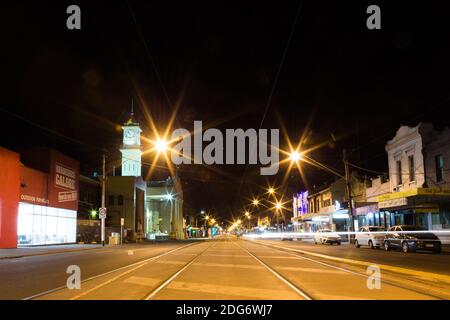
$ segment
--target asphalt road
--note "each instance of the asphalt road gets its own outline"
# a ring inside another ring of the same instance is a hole
[[[371,262],[375,264],[383,264],[423,271],[440,273],[450,275],[450,252],[446,251],[439,254],[435,254],[427,252],[418,252],[404,253],[399,250],[394,250],[387,252],[382,249],[371,249],[367,247],[356,248],[352,245],[343,244],[341,246],[325,244],[325,245],[302,241],[261,240],[264,242],[280,245],[291,248],[314,252],[318,253],[342,258],[353,259],[367,262]]]
[[[64,253],[24,257],[13,259],[0,259],[0,299],[23,299],[38,293],[53,289],[65,285],[67,280],[68,275],[66,271],[69,265],[76,265],[80,267],[83,280],[93,276],[121,267],[125,266],[188,244],[190,242],[171,242],[169,243],[163,243],[132,245],[128,245],[113,247],[107,247],[98,249]]]
[[[48,290],[64,284],[68,276],[65,272],[66,265],[73,262],[81,267],[83,281],[79,290],[70,290],[65,288],[33,297],[37,299],[98,299],[102,300],[117,299],[173,299],[177,300],[216,299],[234,300],[249,299],[287,299],[291,300],[320,299],[433,299],[450,297],[450,283],[428,283],[422,279],[393,274],[382,274],[379,288],[368,285],[368,275],[365,269],[352,266],[340,265],[278,249],[250,241],[228,238],[220,240],[203,241],[187,247],[180,248],[187,243],[171,243],[155,245],[136,246],[134,256],[128,256],[127,249],[117,248],[103,251],[56,255],[44,257],[30,257],[25,269],[20,269],[21,262],[0,261],[0,281],[7,280],[8,290],[0,290],[5,297],[14,298],[22,298],[38,292]],[[86,281],[91,276],[107,271],[111,272]],[[295,243],[281,242],[274,241],[278,244],[299,245]],[[38,275],[22,276],[27,271]],[[333,250],[325,247],[317,250]],[[4,271],[4,266],[8,267],[9,273]],[[153,256],[153,259],[142,260]],[[36,265],[32,270],[30,265]],[[39,275],[43,270],[45,274]]]

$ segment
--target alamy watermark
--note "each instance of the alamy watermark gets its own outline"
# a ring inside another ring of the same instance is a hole
[[[67,288],[70,290],[75,290],[73,289],[80,290],[81,288],[81,270],[79,266],[75,265],[71,265],[67,267],[66,273],[70,275],[67,279],[66,284]]]
[[[366,283],[368,289],[371,290],[375,290],[373,289],[380,290],[381,288],[381,270],[379,266],[375,265],[371,265],[367,268],[366,272],[368,276]]]
[[[260,175],[274,175],[278,172],[279,166],[279,129],[248,129],[244,131],[243,129],[226,129],[224,134],[219,129],[213,128],[209,128],[203,132],[202,121],[194,121],[194,130],[192,135],[187,129],[181,128],[174,130],[171,137],[172,141],[178,141],[175,145],[171,147],[171,157],[172,161],[175,165],[186,164],[205,164],[209,165],[218,164],[249,164],[254,165],[258,164],[265,166],[260,168]],[[204,147],[204,142],[208,143]]]

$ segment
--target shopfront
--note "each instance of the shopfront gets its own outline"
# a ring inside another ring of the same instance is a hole
[[[45,164],[40,167],[46,171],[33,169],[25,166],[21,166],[20,196],[18,212],[18,245],[42,245],[72,243],[76,243],[76,225],[78,205],[78,176],[79,166],[78,162],[54,150],[36,153],[34,157],[41,157],[40,162]]]
[[[415,225],[424,227],[430,230],[439,230],[450,229],[450,190],[446,189],[424,188],[418,188],[406,193],[394,193],[380,197],[381,201],[377,204],[381,212],[388,212],[389,214],[386,218],[388,226],[405,224],[406,225]]]
[[[53,150],[43,150],[27,153],[23,160],[18,154],[2,148],[2,156],[0,160],[0,175],[9,177],[3,184],[4,188],[0,188],[0,201],[9,203],[8,207],[0,207],[0,228],[0,248],[14,248],[18,245],[42,245],[72,243],[76,243],[76,225],[78,205],[78,182],[79,162]],[[12,195],[9,189],[14,190],[17,185],[17,193]],[[34,168],[24,165],[24,159],[26,164],[32,164]]]

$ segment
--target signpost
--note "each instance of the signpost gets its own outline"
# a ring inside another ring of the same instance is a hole
[[[107,209],[103,207],[99,209],[99,217],[101,220],[101,236],[102,246],[106,245],[105,244],[105,222],[107,211]]]
[[[121,241],[121,246],[123,243],[123,239],[122,241],[123,237],[123,230],[124,222],[124,218],[121,218],[121,233],[120,231],[121,239],[120,237]]]

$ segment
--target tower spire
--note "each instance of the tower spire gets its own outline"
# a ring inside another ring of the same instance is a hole
[[[131,98],[131,108],[129,117],[125,124],[126,125],[137,125],[137,123],[134,117],[134,100],[135,99]]]
[[[134,100],[135,99],[131,98],[131,110],[130,115],[133,116],[134,114]]]

